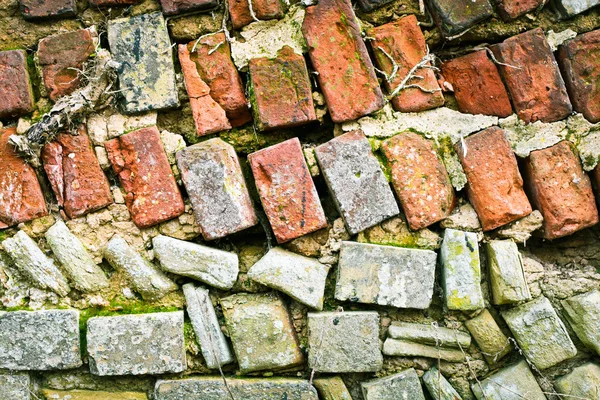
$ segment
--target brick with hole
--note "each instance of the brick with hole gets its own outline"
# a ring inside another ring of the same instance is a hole
[[[0,103],[0,118],[14,118],[33,111],[34,105],[34,98],[27,63],[27,53],[23,50],[10,50],[0,52],[0,93],[2,93],[2,100]]]
[[[519,17],[527,13],[532,12],[543,7],[548,0],[498,0],[497,3],[498,11],[503,20],[511,20]]]
[[[388,93],[394,93],[401,84],[411,69],[420,62],[427,54],[427,46],[422,32],[414,15],[411,15],[369,30],[366,34],[373,39],[370,43],[374,55],[375,65],[387,75],[383,80]],[[444,105],[444,98],[439,86],[434,71],[430,68],[432,63],[428,62],[425,67],[417,69],[415,76],[420,77],[409,80],[405,85],[417,85],[424,89],[413,87],[400,90],[397,95],[392,98],[392,104],[395,110],[403,112],[419,112]]]
[[[228,0],[228,5],[230,17],[234,29],[240,29],[249,24],[256,21],[254,17],[258,20],[264,20],[281,19],[284,15],[284,9],[281,0]]]
[[[461,33],[493,15],[494,9],[488,0],[427,0],[430,12],[436,24],[440,29],[444,37],[450,37]]]
[[[75,0],[19,0],[20,8],[21,13],[24,19],[29,20],[60,18],[70,17],[75,16],[76,8],[76,4]]]

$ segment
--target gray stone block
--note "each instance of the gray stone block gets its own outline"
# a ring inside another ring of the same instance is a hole
[[[473,392],[478,400],[547,400],[535,378],[528,366],[526,361],[522,360],[516,364],[502,369],[479,383],[473,383],[471,387]]]
[[[600,0],[553,0],[555,7],[562,16],[568,18],[574,16],[587,10],[600,4]]]
[[[471,343],[471,336],[467,333],[456,330],[443,327],[439,327],[429,324],[407,323],[405,322],[393,321],[388,330],[388,334],[391,338],[444,347],[460,348],[467,349]]]
[[[26,311],[4,312],[0,313],[0,368],[15,370],[45,370],[77,368],[82,365],[80,350],[79,314],[77,310],[43,310],[34,312]]]
[[[30,396],[30,378],[28,374],[6,374],[2,373],[0,376],[0,400],[29,400],[33,397]]]
[[[531,296],[524,274],[522,260],[516,243],[511,240],[492,240],[487,243],[488,266],[490,277],[490,282],[494,303],[498,305],[509,304],[530,300]]]
[[[400,399],[421,400],[425,400],[424,394],[418,376],[415,369],[411,368],[383,378],[376,379],[361,383],[363,396],[365,400],[395,400]]]
[[[108,21],[108,41],[113,59],[120,64],[117,70],[119,78],[119,89],[122,97],[123,111],[127,113],[140,113],[146,111],[177,107],[179,106],[171,44],[165,21],[161,12],[112,20]]]
[[[183,311],[158,313],[89,318],[87,325],[87,348],[89,356],[90,372],[97,375],[132,375],[174,373],[182,372],[187,368],[186,359],[183,324],[184,320]]]
[[[597,290],[574,296],[563,301],[562,302],[565,317],[578,337],[584,345],[593,350],[600,356],[600,291]]]
[[[462,400],[462,398],[439,371],[435,366],[426,371],[422,378],[423,382],[429,393],[434,400]]]
[[[375,372],[381,370],[383,363],[383,357],[380,350],[379,333],[379,316],[377,312],[368,312],[334,312],[308,313],[308,343],[309,347],[308,356],[309,368],[319,372],[330,373],[363,372]]]
[[[597,364],[589,362],[575,368],[569,373],[555,380],[554,386],[557,392],[564,395],[565,400],[572,399],[583,399],[596,400],[600,399],[600,366]]]
[[[444,348],[433,345],[425,345],[420,343],[399,339],[387,338],[384,343],[383,348],[383,354],[389,356],[414,357],[420,357],[445,360],[451,362],[465,362],[465,352],[456,348]]]
[[[337,275],[335,298],[342,301],[349,300],[355,302],[395,306],[393,307],[424,309],[428,308],[432,300],[434,285],[437,254],[433,251],[427,250],[410,249],[352,242],[343,242],[341,246]]]
[[[386,179],[366,137],[361,131],[353,131],[337,137],[315,148],[315,155],[337,207],[345,222],[348,232],[353,235],[396,215],[400,212],[389,184]]]

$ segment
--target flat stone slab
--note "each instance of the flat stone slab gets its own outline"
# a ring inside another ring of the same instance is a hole
[[[337,376],[333,377],[328,377],[318,378],[314,379],[313,383],[317,390],[321,400],[353,400],[341,377]]]
[[[319,372],[330,373],[363,372],[375,372],[381,370],[383,363],[383,357],[380,350],[379,337],[379,316],[377,312],[332,312],[308,313],[308,358],[309,368]]]
[[[441,347],[445,347],[462,348],[466,350],[471,345],[471,336],[467,333],[448,328],[435,326],[428,324],[410,323],[398,321],[393,321],[388,329],[388,337],[395,339],[406,340],[431,345],[437,345]]]
[[[97,375],[131,375],[177,373],[184,371],[187,367],[186,360],[183,323],[184,319],[183,311],[172,312],[115,316],[113,317],[94,317],[89,319],[87,325],[87,348],[89,355],[90,372]]]
[[[464,362],[466,359],[464,351],[456,348],[443,348],[433,345],[427,345],[407,340],[388,338],[384,341],[383,350],[383,354],[387,356],[416,357],[421,357],[435,359],[439,359],[451,362]]]
[[[341,245],[335,293],[335,298],[339,300],[392,306],[402,308],[428,309],[433,295],[437,254],[433,251],[428,250],[408,249],[390,246],[384,246],[344,241]]]
[[[496,363],[511,351],[512,347],[507,336],[502,331],[493,317],[487,309],[484,309],[479,315],[465,322],[467,328],[488,362],[490,364]]]
[[[318,400],[317,391],[305,380],[285,378],[248,379],[227,378],[227,383],[235,399],[254,400],[278,399],[295,400]],[[172,380],[157,380],[154,395],[156,400],[227,400],[232,398],[220,377],[199,377],[190,379]]]
[[[577,354],[577,350],[570,338],[565,327],[547,298],[542,296],[534,300],[501,313],[503,317],[513,334],[525,357],[539,369],[544,369],[554,366],[560,362],[573,357]]]
[[[365,400],[395,400],[400,399],[421,400],[425,400],[424,395],[419,378],[415,370],[411,368],[399,373],[381,378],[368,381],[361,383],[362,392]]]
[[[0,392],[3,399],[10,400],[31,400],[30,391],[30,378],[28,374],[0,374]]]
[[[600,355],[600,291],[597,290],[575,296],[562,301],[564,311],[564,315],[582,343]]]
[[[432,367],[422,375],[423,382],[427,389],[431,397],[435,400],[462,400],[462,398],[447,380],[439,371],[436,367]]]
[[[121,63],[118,70],[119,80],[119,89],[121,90],[123,110],[127,113],[138,113],[146,111],[178,107],[179,103],[176,85],[174,66],[170,40],[165,21],[161,13],[157,12],[128,18],[124,18],[108,21],[108,39],[112,55],[115,61]]]
[[[535,378],[528,366],[526,361],[522,360],[516,364],[502,369],[479,383],[474,383],[471,387],[473,392],[478,400],[520,400],[524,399],[531,400],[547,400]]]
[[[189,277],[203,282],[220,289],[230,289],[236,282],[239,270],[237,254],[161,235],[152,239],[155,257],[159,260],[162,269],[175,274]]]
[[[220,300],[227,326],[239,366],[242,373],[264,370],[274,370],[295,367],[303,363],[303,358],[287,308],[278,295],[274,293],[257,294],[239,293]]]
[[[15,370],[30,370],[39,371],[77,368],[82,365],[80,350],[79,314],[77,310],[43,310],[39,311],[24,311],[0,312],[0,368]]]
[[[554,4],[556,8],[562,16],[567,17],[571,17],[587,10],[600,4],[600,0],[555,0]]]
[[[323,306],[323,302],[326,280],[329,270],[329,266],[322,264],[315,259],[299,255],[275,246],[267,254],[251,267],[247,276],[254,281],[282,292],[302,303],[314,309],[321,310]]]
[[[147,400],[147,395],[143,392],[114,392],[102,391],[80,390],[63,390],[43,389],[42,392],[45,397],[50,400],[109,400]]]
[[[515,242],[511,240],[491,240],[486,244],[488,259],[488,269],[490,276],[490,282],[494,303],[498,305],[508,304],[530,300],[531,296],[524,274],[522,260],[517,246]]]
[[[597,399],[600,393],[600,367],[598,364],[589,362],[575,368],[569,373],[555,380],[554,385],[557,392],[561,394],[564,394],[566,399],[570,398],[577,399],[589,399],[593,400]]]

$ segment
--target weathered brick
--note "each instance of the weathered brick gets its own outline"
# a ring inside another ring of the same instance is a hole
[[[234,29],[240,29],[254,21],[250,9],[249,0],[229,0],[228,3],[229,12],[232,24]],[[261,20],[281,19],[284,15],[284,11],[281,0],[252,0],[252,9],[256,17]]]
[[[431,14],[436,24],[440,29],[443,36],[448,37],[458,34],[492,15],[494,11],[492,6],[488,0],[427,0]]]
[[[543,7],[547,0],[497,0],[498,11],[502,18],[506,20],[514,19],[527,13],[535,10],[539,8]]]
[[[254,116],[255,125],[262,131],[283,128],[289,128],[307,124],[316,120],[312,96],[312,90],[304,57],[295,53],[289,46],[284,46],[276,58],[267,58],[267,57],[251,59],[248,66],[250,75],[249,84],[251,95],[250,99]]]
[[[394,0],[358,0],[358,3],[363,11],[368,12],[384,6],[385,5],[389,3]]]
[[[383,142],[381,148],[386,158],[391,171],[392,184],[401,204],[410,228],[414,230],[420,230],[447,217],[456,206],[456,197],[449,176],[433,142],[416,133],[404,132]]]
[[[382,108],[384,104],[384,99],[371,61],[366,47],[361,37],[360,30],[349,0],[322,0],[318,4],[307,8],[302,30],[309,48],[309,55],[313,66],[318,73],[317,80],[325,98],[330,115],[333,121],[337,123],[353,120]]]
[[[231,52],[229,43],[226,39],[224,33],[216,33],[191,42],[187,45],[190,53],[190,58],[195,64],[201,79],[209,86],[211,97],[224,109],[232,127],[237,127],[246,124],[252,120],[242,81],[238,72],[231,58]]]
[[[98,7],[105,7],[122,6],[126,6],[136,4],[142,1],[143,0],[89,0],[90,4],[90,5]]]
[[[563,17],[568,18],[574,16],[587,10],[600,4],[600,0],[554,0],[553,3],[556,9]]]
[[[573,104],[573,109],[578,112],[582,113],[586,119],[593,123],[600,122],[600,30],[596,30],[585,34],[579,35],[575,38],[564,43],[558,48],[558,62],[561,68],[567,89]]]
[[[8,143],[9,137],[16,133],[16,128],[6,128],[0,131],[0,176],[0,229],[47,215],[48,211],[45,204],[44,197],[35,172],[33,168],[17,155],[12,145]]]
[[[50,99],[55,100],[60,97],[71,93],[81,84],[81,75],[78,70],[83,70],[83,64],[94,51],[95,47],[93,39],[89,30],[85,29],[59,34],[47,37],[43,39],[39,42],[37,55],[42,72],[42,76],[44,84],[49,94]]]
[[[513,349],[507,337],[499,327],[496,321],[487,309],[484,309],[479,315],[465,322],[465,325],[481,350],[488,363],[492,365],[500,360]]]
[[[553,122],[567,117],[573,110],[562,78],[554,56],[541,28],[532,30],[512,37],[499,44],[490,47],[499,62],[498,66],[511,96],[514,107],[520,119],[527,123],[539,120],[543,122]]]
[[[162,9],[164,15],[172,15],[184,13],[193,11],[210,9],[215,7],[219,4],[217,0],[160,0],[161,5]]]
[[[327,226],[327,221],[315,186],[305,161],[300,142],[297,138],[294,138],[251,154],[248,157],[262,204],[278,243],[283,243],[323,228]]]
[[[19,0],[21,13],[25,19],[61,18],[75,16],[76,8],[75,0]]]
[[[153,110],[171,108],[179,106],[171,44],[163,14],[159,12],[108,21],[108,40],[113,59],[121,64],[118,70],[123,109],[127,113],[137,113]]]
[[[544,237],[549,240],[569,235],[577,231],[596,224],[598,220],[598,212],[595,202],[589,177],[582,169],[581,162],[573,145],[567,141],[562,141],[551,147],[545,149],[533,151],[525,162],[525,174],[527,182],[527,187],[533,204],[542,214],[544,218],[543,225]]]
[[[365,135],[360,131],[351,131],[319,146],[315,150],[315,154],[330,191],[335,199],[338,209],[344,220],[349,233],[353,235],[377,224],[399,213],[399,209],[391,189]]]
[[[69,133],[60,133],[55,140],[44,146],[42,153],[43,165],[59,205],[63,207],[65,212],[69,218],[75,218],[104,207],[112,203],[113,201],[109,183],[100,166],[86,131],[85,125],[80,125],[76,136]]]
[[[492,127],[471,136],[456,144],[455,148],[466,175],[468,184],[467,189],[468,198],[476,211],[484,231],[488,231],[530,214],[532,209],[523,188],[523,182],[518,167],[516,158],[503,130],[496,127]]]
[[[196,128],[197,135],[202,136],[214,133],[231,128],[224,109],[213,99],[209,86],[203,81],[198,72],[196,63],[190,60],[190,53],[187,45],[179,45],[178,49],[179,59],[185,81],[186,90],[189,97],[192,114]]]
[[[178,216],[184,212],[184,203],[174,177],[161,141],[158,130],[155,126],[137,130],[106,142],[105,146],[114,171],[118,176],[122,186],[126,193],[125,200],[134,222],[137,226],[142,228],[151,226]]]
[[[422,32],[414,15],[411,15],[369,30],[366,35],[373,38],[371,45],[377,66],[389,76],[392,74],[394,67],[390,55],[398,67],[392,80],[384,79],[384,83],[389,93],[393,92],[402,82],[413,67],[420,62],[427,53],[427,46]],[[410,84],[417,84],[425,89],[435,93],[428,93],[418,88],[409,88],[401,90],[398,94],[392,98],[392,104],[395,110],[403,112],[418,112],[441,106],[444,102],[444,98],[437,81],[434,71],[429,68],[420,68],[415,75],[423,79],[409,81]]]
[[[234,148],[220,139],[214,138],[186,148],[178,152],[176,156],[179,169],[194,211],[195,219],[202,229],[202,234],[205,240],[217,239],[256,225],[258,222],[236,152]]]
[[[353,400],[344,382],[340,376],[329,376],[327,377],[322,377],[314,379],[313,383],[317,390],[319,395],[322,400]]]
[[[34,100],[29,73],[27,66],[27,53],[23,50],[0,51],[0,91],[3,95],[0,104],[0,118],[13,118],[27,113],[33,110],[34,106]]]
[[[508,94],[497,67],[489,58],[485,50],[480,50],[445,62],[442,66],[442,72],[445,80],[449,82],[453,87],[459,110],[464,113],[491,115],[502,117],[507,117],[512,114],[512,108]]]

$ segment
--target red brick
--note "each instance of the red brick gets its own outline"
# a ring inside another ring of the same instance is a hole
[[[391,169],[392,184],[399,199],[411,229],[416,230],[422,229],[447,217],[454,208],[456,203],[454,191],[449,177],[445,167],[438,155],[434,143],[415,133],[405,132],[386,140],[382,144],[382,150]]]
[[[573,39],[566,42],[558,48],[558,61],[562,71],[566,86],[572,102],[574,110],[583,114],[585,118],[594,123],[600,122],[600,30],[596,30],[585,34],[580,35]]]
[[[499,65],[499,69],[503,77],[512,98],[513,104],[520,118],[527,123],[539,120],[543,122],[553,122],[567,117],[572,111],[572,107],[568,97],[564,82],[561,76],[553,54],[541,28],[538,28],[510,38],[499,44],[490,47],[498,61],[508,65]]]
[[[326,227],[327,223],[315,186],[313,182],[304,157],[300,142],[296,137],[273,146],[258,151],[249,155],[248,157],[263,207],[279,244]]]
[[[162,9],[164,15],[173,15],[188,12],[199,10],[203,10],[210,9],[215,7],[219,4],[217,0],[160,0],[161,5]]]
[[[389,76],[393,70],[393,63],[387,55],[391,56],[398,66],[398,70],[391,82],[384,78],[385,85],[389,93],[393,92],[400,84],[414,66],[420,62],[427,53],[427,46],[422,32],[414,14],[369,30],[367,34],[373,38],[371,45],[377,66]],[[392,104],[395,110],[403,112],[418,112],[438,107],[444,104],[444,98],[437,81],[435,74],[432,69],[422,68],[415,74],[423,79],[413,79],[409,83],[419,85],[428,90],[438,90],[434,93],[428,93],[416,88],[404,89],[392,99]]]
[[[76,70],[82,70],[83,64],[94,51],[95,47],[89,30],[85,29],[75,31],[51,36],[41,39],[38,48],[38,53],[39,63],[42,69],[43,81],[51,99],[55,100],[59,97],[72,93],[81,83],[81,74]]]
[[[231,128],[224,109],[211,97],[209,87],[202,79],[198,73],[195,62],[191,61],[189,51],[187,45],[179,45],[179,59],[184,77],[186,89],[189,97],[192,113],[196,128],[197,135],[202,136],[222,131]]]
[[[530,214],[532,209],[523,188],[523,182],[518,168],[517,161],[503,130],[496,127],[492,127],[464,139],[465,148],[460,141],[455,147],[465,172],[468,181],[467,192],[469,200],[477,213],[484,231],[491,230]]]
[[[68,17],[75,16],[76,7],[75,0],[19,0],[21,13],[25,19],[40,19],[47,18]]]
[[[75,218],[104,207],[112,203],[112,197],[108,181],[101,168],[97,159],[86,130],[85,125],[81,125],[76,136],[66,133],[59,134],[54,141],[43,147],[42,156],[43,165],[59,205],[63,207],[66,214],[69,218]]]
[[[17,155],[12,145],[8,143],[9,137],[17,132],[15,128],[0,129],[0,174],[0,229],[47,215],[48,213],[41,188],[33,168]]]
[[[196,40],[189,43],[190,58],[196,65],[198,73],[203,81],[208,84],[211,96],[225,111],[232,127],[242,126],[252,120],[242,81],[236,68],[231,59],[230,47],[222,32],[199,39],[195,49]]]
[[[105,146],[114,171],[118,176],[122,186],[126,193],[125,200],[132,217],[133,222],[140,228],[148,227],[181,215],[184,211],[184,204],[161,141],[158,129],[154,126],[137,130],[106,142]]]
[[[496,66],[488,57],[486,51],[482,50],[459,57],[446,62],[442,66],[442,72],[444,79],[450,83],[453,87],[459,110],[464,113],[490,115],[502,117],[507,117],[512,114],[512,108],[508,94]]]
[[[12,50],[0,52],[0,93],[2,93],[2,101],[0,101],[0,118],[10,118],[17,117],[32,111],[34,107],[34,101],[29,74],[27,67],[27,58],[25,50]]]
[[[329,112],[333,121],[337,123],[353,120],[382,108],[384,104],[384,99],[367,50],[362,38],[351,4],[349,0],[320,0],[317,5],[307,7],[302,29],[309,48],[309,55],[313,66],[318,73],[317,79],[326,101]]]
[[[284,15],[284,11],[280,0],[252,0],[252,6],[255,16],[260,20],[281,19]],[[228,0],[228,6],[232,24],[234,29],[239,29],[253,22],[254,20],[251,15],[248,0]]]
[[[503,19],[507,20],[514,19],[527,13],[535,10],[542,7],[546,2],[546,0],[498,0],[497,3],[499,13]]]
[[[277,58],[257,58],[250,60],[249,65],[250,82],[253,95],[251,99],[255,123],[260,130],[270,130],[280,128],[290,128],[306,124],[316,120],[312,96],[312,90],[304,57],[295,53],[290,47],[286,46],[278,53]]]
[[[543,225],[544,237],[549,240],[569,235],[577,231],[596,224],[598,220],[598,214],[589,177],[583,171],[579,157],[573,145],[567,141],[562,141],[555,145],[545,149],[533,151],[525,162],[525,174],[529,193],[533,204],[542,214],[544,218]]]

